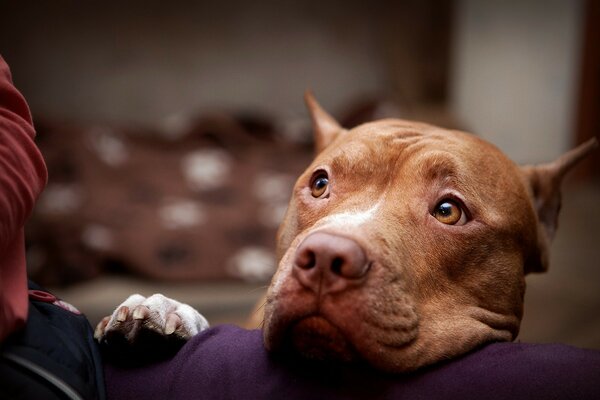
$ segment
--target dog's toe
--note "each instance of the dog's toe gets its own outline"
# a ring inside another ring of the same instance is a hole
[[[136,307],[135,308],[132,313],[132,318],[135,320],[145,320],[149,318],[150,316],[150,310],[147,306],[141,305],[140,305]]]
[[[94,332],[94,337],[97,341],[98,340],[104,335],[105,331],[106,328],[110,320],[110,316],[109,316],[102,318],[102,319],[97,325]]]
[[[174,313],[170,313],[167,317],[164,334],[169,335],[173,335],[176,331],[182,327],[182,323],[181,319],[178,315]]]
[[[105,352],[122,360],[127,359],[132,362],[151,359],[157,359],[175,352],[189,339],[209,326],[205,318],[189,305],[181,303],[160,294],[156,294],[146,297],[137,294],[131,296],[115,309],[112,315],[102,319],[96,327],[94,336],[101,344]]]
[[[127,306],[123,306],[119,308],[118,307],[115,318],[116,321],[114,322],[125,322],[127,319],[129,315],[129,309]]]

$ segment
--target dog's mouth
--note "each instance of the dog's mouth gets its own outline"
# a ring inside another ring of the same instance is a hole
[[[340,330],[325,318],[319,315],[312,315],[304,318],[291,325],[286,335],[286,347],[289,347],[298,354],[307,359],[319,361],[336,361],[349,362],[355,360],[358,356],[353,347]]]

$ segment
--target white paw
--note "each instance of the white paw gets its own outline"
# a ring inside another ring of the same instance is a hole
[[[188,305],[166,297],[161,294],[155,294],[147,298],[138,294],[134,294],[128,298],[116,308],[112,315],[104,318],[97,325],[94,336],[99,341],[105,340],[110,336],[117,336],[134,345],[141,337],[151,335],[167,339],[174,338],[180,341],[186,341],[193,336],[209,327],[207,320],[199,313]]]

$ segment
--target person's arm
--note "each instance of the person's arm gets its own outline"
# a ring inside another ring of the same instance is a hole
[[[27,314],[27,290],[23,226],[33,207],[36,199],[46,183],[47,173],[44,161],[40,152],[34,143],[35,132],[28,106],[24,98],[13,85],[9,67],[0,55],[0,342],[25,321]]]

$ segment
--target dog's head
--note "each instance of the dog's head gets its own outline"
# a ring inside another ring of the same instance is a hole
[[[269,350],[292,349],[310,358],[348,360],[361,359],[380,369],[393,372],[407,371],[464,353],[486,342],[513,340],[518,333],[523,310],[524,276],[529,272],[546,271],[548,264],[548,245],[554,233],[560,202],[560,182],[566,171],[595,146],[594,141],[572,151],[553,163],[534,167],[518,167],[493,145],[471,135],[420,123],[391,119],[364,124],[350,130],[343,129],[307,94],[307,103],[313,119],[317,155],[313,163],[297,180],[287,213],[278,235],[279,266],[268,292],[264,323],[265,344]]]

